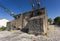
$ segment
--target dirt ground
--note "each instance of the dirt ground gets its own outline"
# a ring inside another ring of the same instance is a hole
[[[0,34],[0,41],[60,41],[60,27],[53,25],[49,25],[49,29],[47,35],[48,36],[44,36],[40,35],[36,36],[31,34],[24,33],[20,31],[11,31],[13,32],[5,31],[1,31]]]

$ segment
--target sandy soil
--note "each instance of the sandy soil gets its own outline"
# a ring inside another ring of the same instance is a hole
[[[1,31],[0,34],[0,41],[60,41],[60,27],[55,26],[53,25],[49,25],[49,28],[47,36],[44,36],[40,35],[36,36],[31,34],[27,34],[20,31],[11,31],[13,32],[5,31]]]

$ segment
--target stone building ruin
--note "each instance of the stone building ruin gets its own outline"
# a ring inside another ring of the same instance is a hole
[[[28,29],[28,33],[37,34],[42,34],[43,32],[43,34],[47,33],[48,22],[47,21],[48,17],[47,19],[46,9],[44,8],[40,8],[42,9],[38,9],[33,11],[26,12],[22,14],[19,14],[14,17],[16,17],[15,20],[13,20],[7,23],[7,29],[10,30],[17,30]]]
[[[39,0],[34,0],[29,0],[31,1],[32,9],[34,10],[20,14],[14,16],[15,19],[7,23],[7,29],[10,30],[21,30],[21,31],[33,34],[46,34],[47,33],[48,23],[48,19],[47,21],[48,18],[47,17],[46,8],[40,8],[40,4]],[[35,3],[34,5],[34,1],[35,1]],[[36,7],[34,6],[35,5],[36,5]]]

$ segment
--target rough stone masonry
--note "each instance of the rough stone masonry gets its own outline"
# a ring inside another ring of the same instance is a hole
[[[7,23],[7,30],[19,30],[24,31],[28,33],[35,34],[46,34],[47,33],[48,23],[47,18],[48,20],[46,10],[45,8],[41,8],[33,11],[26,12],[22,14],[15,15],[15,19]]]

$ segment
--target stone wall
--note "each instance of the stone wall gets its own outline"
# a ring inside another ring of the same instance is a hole
[[[47,25],[46,27],[44,23],[45,22],[47,21],[44,21],[44,16],[45,15],[40,15],[42,16],[38,16],[30,18],[27,23],[25,27],[23,28],[28,28],[29,29],[29,33],[35,34],[33,33],[38,34],[43,34],[44,33],[44,26],[45,28],[45,30],[48,30],[47,29]],[[45,31],[45,33],[47,32]]]

